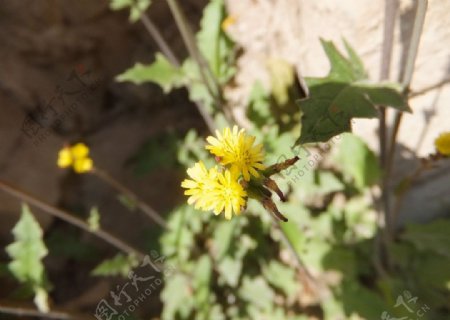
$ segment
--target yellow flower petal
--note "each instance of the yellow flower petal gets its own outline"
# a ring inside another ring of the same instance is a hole
[[[243,175],[244,180],[248,181],[253,176],[258,177],[259,175],[257,171],[266,169],[262,163],[264,159],[264,153],[262,144],[254,144],[256,139],[254,136],[248,135],[246,134],[244,129],[239,129],[236,125],[232,129],[226,128],[221,132],[216,131],[217,138],[211,136],[207,137],[207,142],[210,144],[205,147],[214,155],[217,156],[221,164],[225,166],[229,166],[233,172],[238,172]]]

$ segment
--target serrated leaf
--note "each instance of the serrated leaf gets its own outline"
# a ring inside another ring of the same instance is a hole
[[[12,232],[14,236],[14,242],[6,247],[6,251],[12,260],[8,265],[9,270],[19,282],[31,286],[35,294],[35,302],[40,311],[44,312],[48,312],[48,305],[46,287],[47,286],[44,266],[42,260],[48,253],[46,246],[42,239],[43,233],[38,223],[32,214],[28,206],[24,203],[22,206],[22,213],[20,219],[13,229]]]
[[[356,187],[361,189],[370,186],[378,181],[381,173],[376,155],[368,147],[363,140],[356,136],[351,134],[342,135],[342,140],[339,146],[338,153],[336,156],[336,160],[345,175],[353,180]]]
[[[39,286],[44,283],[44,267],[41,261],[48,253],[47,249],[42,239],[42,231],[37,221],[36,221],[27,205],[23,205],[21,218],[12,231],[14,236],[15,242],[6,247],[6,251],[13,260],[9,265],[9,269],[18,280],[23,283],[28,283]]]
[[[128,255],[128,256],[121,254],[117,254],[114,258],[110,259],[104,261],[95,268],[91,273],[92,275],[97,276],[115,276],[120,275],[126,277],[131,270],[136,267],[139,263],[137,259],[134,255]]]
[[[415,225],[411,224],[406,227],[406,230],[401,238],[414,245],[419,251],[431,251],[450,258],[450,221],[448,220],[440,219],[424,225]]]
[[[400,111],[410,111],[402,92],[402,88],[398,84],[388,83],[370,83],[364,70],[361,60],[350,46],[346,44],[349,58],[344,57],[331,42],[322,41],[323,47],[330,61],[331,68],[327,78],[311,78],[305,79],[309,87],[310,94],[309,98],[300,102],[300,108],[303,114],[301,122],[301,134],[296,144],[315,142],[324,142],[341,133],[351,131],[351,118],[373,118],[379,116],[375,106],[382,105],[393,107]]]
[[[157,84],[162,87],[163,91],[166,93],[170,92],[174,88],[184,86],[185,76],[182,70],[174,66],[161,54],[157,52],[155,62],[149,65],[144,65],[140,63],[136,63],[133,67],[116,77],[117,81],[123,82],[127,80],[136,84],[141,84],[147,82],[152,82]]]
[[[135,22],[140,18],[141,14],[145,12],[151,4],[151,0],[110,0],[110,6],[111,10],[119,10],[127,8],[130,8],[130,18],[129,18],[131,22]]]

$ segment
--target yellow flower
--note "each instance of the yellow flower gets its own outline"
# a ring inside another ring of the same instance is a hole
[[[212,168],[208,170],[205,166],[202,161],[196,163],[193,167],[187,169],[187,173],[191,179],[186,179],[182,182],[181,186],[184,188],[189,189],[185,191],[185,195],[189,195],[188,202],[189,205],[195,204],[195,209],[201,209],[206,211],[212,207],[213,201],[213,196],[212,192],[215,186],[216,181],[218,172],[216,167]]]
[[[93,166],[93,162],[91,158],[89,158],[89,148],[85,144],[81,143],[77,143],[77,144],[71,147],[65,147],[59,151],[57,164],[59,168],[64,168],[73,167],[74,171],[78,173],[83,173],[87,172],[91,170]]]
[[[439,153],[443,155],[448,156],[450,155],[450,131],[448,132],[444,132],[440,134],[438,138],[436,138],[434,143],[435,145],[435,147]]]
[[[208,170],[203,163],[200,161],[186,171],[191,179],[185,179],[180,186],[187,189],[184,194],[190,196],[188,199],[188,204],[195,204],[195,208],[207,211],[211,210],[217,215],[224,211],[226,219],[231,219],[233,212],[238,215],[246,203],[246,199],[247,194],[239,182],[238,177],[230,171],[219,172],[216,167],[212,168]]]
[[[246,199],[247,194],[243,187],[238,181],[238,176],[229,170],[226,170],[222,173],[218,173],[218,179],[217,184],[213,193],[214,197],[214,204],[213,212],[217,215],[224,211],[226,220],[231,219],[233,212],[237,215],[239,214],[246,203]]]
[[[217,138],[210,136],[207,139],[209,145],[205,148],[217,157],[222,165],[229,165],[234,174],[242,174],[246,181],[250,180],[250,176],[259,177],[257,170],[262,170],[266,169],[262,162],[264,158],[263,144],[258,144],[254,145],[255,137],[246,134],[244,128],[238,131],[238,127],[234,126],[232,130],[225,128],[222,134],[218,131],[216,131]]]

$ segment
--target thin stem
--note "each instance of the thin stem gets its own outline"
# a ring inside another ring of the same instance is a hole
[[[169,229],[168,228],[166,221],[161,217],[159,213],[143,201],[133,192],[111,176],[106,172],[102,170],[94,167],[91,171],[93,174],[105,182],[110,185],[120,193],[124,194],[126,196],[136,204],[136,206],[150,218],[165,229]]]
[[[404,73],[401,78],[403,89],[406,95],[408,94],[418,50],[419,43],[423,28],[428,2],[427,0],[418,1],[411,40],[409,50],[406,61]],[[390,141],[390,146],[387,158],[386,173],[389,177],[391,171],[396,147],[396,140],[401,123],[403,115],[401,112],[396,112],[394,123],[394,126]]]
[[[0,189],[16,198],[17,198],[50,214],[75,226],[85,231],[94,235],[127,254],[133,254],[141,259],[145,256],[143,253],[127,244],[113,235],[101,229],[93,230],[90,227],[86,222],[81,219],[76,217],[68,212],[58,208],[48,203],[43,201],[28,193],[4,181],[0,180]]]
[[[161,51],[165,56],[174,66],[178,67],[182,66],[180,62],[173,51],[164,39],[160,31],[157,27],[146,14],[142,11],[140,19],[146,29],[157,44]],[[200,114],[204,120],[210,131],[213,132],[216,128],[215,122],[211,116],[206,110],[204,106],[199,102],[194,102]]]
[[[161,33],[154,23],[150,19],[145,13],[141,13],[140,19],[146,29],[159,47],[161,51],[172,64],[178,67],[180,66],[180,62],[170,47],[164,39]]]
[[[413,92],[412,91],[409,95],[409,98],[413,98],[417,96],[423,95],[429,92],[439,88],[446,85],[450,83],[450,78],[446,78],[448,79],[444,79],[434,84],[417,91]]]
[[[398,7],[398,0],[386,0],[385,7],[384,32],[380,71],[380,80],[384,80],[389,78],[391,67],[392,53],[394,38],[394,33]],[[383,175],[382,180],[382,193],[381,195],[384,215],[380,211],[380,214],[378,226],[380,231],[377,235],[378,238],[380,232],[382,232],[383,240],[385,246],[389,245],[389,233],[385,230],[381,231],[380,224],[383,222],[384,226],[389,224],[390,209],[389,204],[389,194],[387,190],[388,181],[386,175]],[[387,140],[386,107],[381,105],[380,109],[379,128],[380,167],[385,168],[386,164]],[[377,247],[375,253],[377,266],[381,266],[381,255],[382,243],[378,239],[374,242]],[[381,218],[384,217],[384,222]]]
[[[316,282],[314,278],[306,267],[298,253],[294,247],[293,243],[291,242],[286,234],[280,224],[280,222],[274,215],[270,214],[269,214],[272,219],[273,223],[280,231],[281,236],[282,240],[295,259],[297,264],[297,266],[301,274],[305,276],[310,285],[315,286]]]
[[[200,73],[201,78],[211,95],[216,101],[216,102],[219,107],[222,103],[220,96],[220,87],[216,81],[215,77],[208,64],[205,60],[198,48],[192,31],[183,13],[181,8],[176,0],[167,0],[167,2],[174,18],[177,26],[181,34],[183,40],[190,55],[198,65]],[[214,85],[211,84],[211,80],[212,81]]]

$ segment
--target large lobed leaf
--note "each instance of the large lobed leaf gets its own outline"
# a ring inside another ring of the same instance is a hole
[[[378,116],[376,105],[385,105],[395,108],[400,111],[410,111],[402,92],[400,85],[392,83],[373,83],[369,82],[362,62],[353,49],[346,43],[348,58],[344,57],[337,49],[332,42],[322,40],[322,45],[332,66],[327,77],[323,78],[310,78],[306,79],[310,92],[310,97],[306,100],[300,102],[300,107],[303,114],[301,126],[301,134],[296,144],[315,142],[324,142],[341,133],[351,131],[351,118],[373,118]]]

